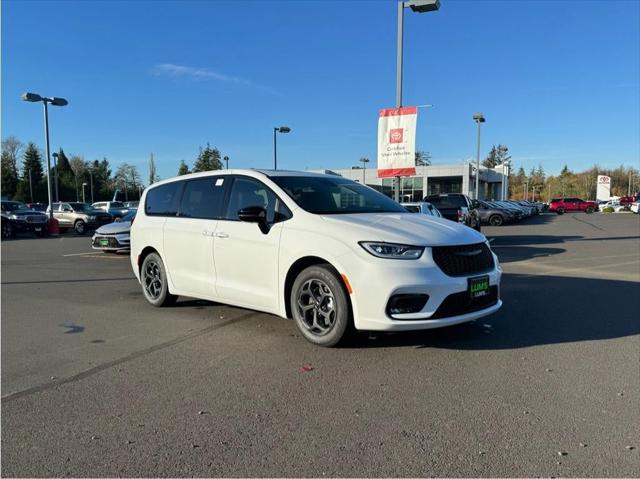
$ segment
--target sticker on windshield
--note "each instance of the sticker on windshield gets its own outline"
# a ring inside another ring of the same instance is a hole
[[[217,179],[215,183],[215,186],[219,186],[223,185],[224,179],[220,179],[222,178],[218,179]]]

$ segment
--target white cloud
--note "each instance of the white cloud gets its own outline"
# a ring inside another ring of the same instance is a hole
[[[228,75],[206,68],[202,68],[179,65],[167,63],[156,65],[153,70],[154,74],[161,76],[182,77],[188,77],[197,80],[211,80],[236,84],[241,85],[267,93],[274,95],[281,96],[281,93],[269,87],[255,83],[249,80],[242,78]]]

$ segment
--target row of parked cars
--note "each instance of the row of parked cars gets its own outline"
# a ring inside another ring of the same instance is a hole
[[[79,235],[84,235],[87,231],[95,230],[92,240],[92,248],[110,252],[128,249],[129,245],[128,231],[132,220],[137,210],[138,202],[122,202],[118,201],[100,202],[91,204],[80,202],[56,202],[50,206],[39,204],[26,204],[15,201],[2,201],[0,204],[2,228],[2,239],[12,238],[19,232],[33,233],[39,236],[46,236],[49,232],[49,218],[52,211],[61,232],[72,230]]]
[[[486,200],[472,200],[464,194],[457,194],[451,193],[447,194],[432,195],[425,197],[423,202],[403,203],[406,209],[412,212],[445,218],[462,223],[479,231],[482,225],[500,226],[504,224],[516,222],[529,217],[540,214],[546,209],[542,203],[519,200],[490,201]]]

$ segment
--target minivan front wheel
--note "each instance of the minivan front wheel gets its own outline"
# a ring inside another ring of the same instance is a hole
[[[175,303],[177,296],[170,294],[168,288],[166,272],[163,262],[157,253],[150,253],[144,259],[140,273],[141,284],[144,296],[150,304],[157,307],[166,306]]]
[[[327,347],[335,346],[345,337],[351,318],[347,295],[341,281],[331,268],[323,265],[315,265],[307,268],[300,273],[294,282],[291,295],[291,311],[297,326],[305,338],[314,344]]]

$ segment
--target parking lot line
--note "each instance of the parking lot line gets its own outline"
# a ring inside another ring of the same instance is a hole
[[[616,271],[606,271],[607,268],[613,268],[623,266],[628,266],[636,264],[640,264],[640,260],[635,260],[588,267],[580,266],[581,267],[564,268],[553,266],[549,264],[533,263],[519,263],[518,266],[541,271],[538,273],[529,273],[522,276],[527,277],[551,275],[555,275],[565,273],[593,273],[598,278],[608,277],[606,279],[618,279],[628,281],[640,281],[640,277],[637,272],[631,273],[623,273]]]
[[[93,255],[97,254],[93,251],[89,252],[79,253],[69,254],[61,255],[64,257],[80,256],[89,255]]]

